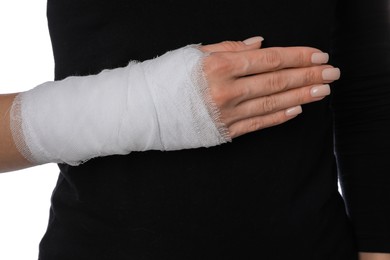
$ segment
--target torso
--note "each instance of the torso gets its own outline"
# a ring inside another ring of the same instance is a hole
[[[288,123],[237,138],[231,143],[211,148],[164,152],[154,151],[93,159],[78,167],[60,165],[61,175],[53,195],[51,220],[48,231],[41,244],[41,259],[117,259],[289,259],[355,259],[354,241],[350,233],[343,202],[337,188],[337,173],[333,150],[332,116],[329,107],[329,98],[317,103],[303,106],[304,113]],[[225,40],[242,40],[259,34],[265,38],[264,47],[303,45],[329,52],[337,0],[211,1],[158,1],[48,0],[48,16],[56,64],[56,80],[73,75],[85,75],[97,73],[104,69],[127,65],[128,61],[150,59],[167,51],[192,43],[213,43]],[[303,17],[302,10],[307,10]]]

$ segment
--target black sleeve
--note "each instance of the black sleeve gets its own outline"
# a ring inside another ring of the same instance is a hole
[[[360,252],[390,252],[390,14],[390,0],[339,0],[338,19],[333,41],[332,54],[332,65],[340,67],[342,74],[341,78],[333,87],[332,105],[334,112],[335,148],[338,164],[340,182],[348,213],[354,227]]]

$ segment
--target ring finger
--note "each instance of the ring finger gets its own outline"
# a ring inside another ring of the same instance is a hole
[[[237,93],[236,104],[252,99],[270,95],[296,88],[317,84],[330,83],[340,78],[340,69],[327,65],[323,66],[317,66],[306,68],[301,68],[287,69],[273,72],[254,75],[246,77],[241,77],[234,81],[232,88],[234,88]]]
[[[318,101],[322,99],[326,96],[330,94],[330,86],[327,84],[315,85],[292,89],[287,91],[271,95],[261,97],[245,101],[241,103],[232,110],[229,118],[229,122],[225,122],[229,125],[241,120],[253,117],[268,115],[285,109],[312,102]]]

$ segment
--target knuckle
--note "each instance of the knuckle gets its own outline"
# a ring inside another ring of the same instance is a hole
[[[308,95],[306,89],[301,89],[298,95],[297,99],[299,104],[302,104],[307,103],[308,100],[307,95]]]
[[[276,108],[277,104],[275,97],[271,96],[267,96],[263,98],[263,101],[261,105],[261,110],[262,108],[263,112],[268,113],[272,112]]]
[[[304,78],[304,82],[307,86],[309,84],[314,83],[318,80],[318,76],[316,71],[312,69],[308,69],[305,71]]]
[[[211,53],[206,59],[203,66],[204,66],[204,72],[208,75],[212,75],[221,76],[225,75],[233,70],[234,64],[227,56],[222,53]]]
[[[265,61],[271,68],[275,69],[279,69],[282,65],[283,61],[279,50],[276,48],[272,48],[274,49],[270,49],[265,52],[265,58],[264,56]]]
[[[241,42],[233,41],[224,41],[221,43],[223,47],[226,51],[230,51],[235,50],[238,48],[242,47],[243,44]]]
[[[286,117],[285,117],[280,113],[276,113],[266,116],[262,116],[250,118],[251,119],[246,120],[244,130],[240,132],[242,132],[247,133],[256,131],[281,124],[287,121]]]
[[[253,96],[253,92],[252,87],[248,84],[243,84],[233,88],[234,92],[234,96],[238,99],[238,102],[241,102],[249,99]]]
[[[231,138],[235,138],[243,134],[242,131],[240,131],[239,127],[237,130],[237,127],[231,126],[229,127],[228,128],[229,134]]]
[[[303,65],[307,63],[307,55],[303,50],[299,50],[301,51],[298,51],[297,55],[296,60],[299,65]]]
[[[271,115],[269,120],[270,120],[269,124],[271,124],[268,126],[273,126],[278,125],[284,122],[285,121],[285,117],[284,117],[279,113]]]
[[[294,98],[296,103],[300,105],[306,103],[306,94],[305,89],[300,89],[296,91],[295,90]]]
[[[219,87],[213,87],[210,92],[211,94],[212,100],[214,103],[218,108],[219,109],[223,109],[229,101],[229,96],[228,96],[226,91]]]
[[[234,115],[234,111],[227,109],[220,109],[219,114],[219,118],[220,122],[224,124],[229,129],[234,122],[236,122],[236,119]]]
[[[266,128],[265,127],[265,124],[263,119],[261,118],[250,118],[248,124],[248,131],[246,132],[251,132]]]
[[[210,94],[212,101],[217,107],[220,111],[222,114],[224,111],[228,111],[234,108],[237,102],[237,99],[239,99],[239,93],[237,90],[227,83],[219,83],[215,84],[209,84]]]
[[[285,77],[283,77],[281,73],[275,72],[271,73],[267,81],[267,85],[272,92],[278,92],[287,89],[288,85],[288,83]]]

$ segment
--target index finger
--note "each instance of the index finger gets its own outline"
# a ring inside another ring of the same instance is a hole
[[[260,49],[238,52],[230,52],[229,54],[234,61],[234,65],[232,67],[232,75],[239,77],[273,71],[289,68],[308,67],[327,63],[329,59],[329,55],[317,49],[309,47],[272,47],[270,48]]]

